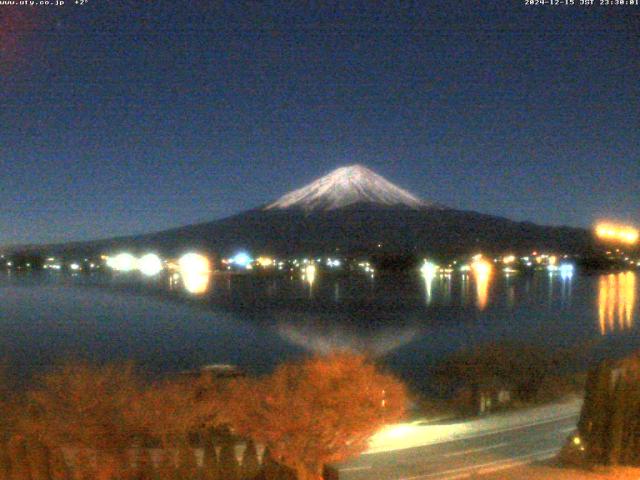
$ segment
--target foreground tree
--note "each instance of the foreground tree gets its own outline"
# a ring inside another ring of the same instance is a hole
[[[640,466],[640,352],[620,362],[604,361],[592,370],[589,375],[586,388],[584,403],[578,427],[581,441],[586,449],[587,458],[590,462],[599,464]]]
[[[566,363],[578,353],[571,350],[563,350],[552,352],[546,349],[518,343],[490,343],[456,353],[447,358],[438,365],[434,373],[437,384],[445,396],[454,393],[457,388],[463,386],[472,386],[487,380],[498,379],[513,388],[513,393],[517,399],[524,401],[533,401],[542,394],[541,388],[550,383],[557,383],[558,378],[553,378],[557,365]],[[547,382],[551,377],[554,382]]]
[[[194,478],[200,473],[196,461],[192,438],[204,436],[204,425],[215,425],[217,421],[217,414],[220,407],[215,384],[205,377],[182,376],[177,378],[166,379],[146,386],[133,398],[125,413],[128,424],[136,425],[142,435],[140,446],[145,447],[149,444],[160,446],[163,452],[160,470],[165,478]]]
[[[218,396],[215,390],[215,384],[204,378],[186,376],[181,378],[166,379],[144,387],[132,400],[126,411],[129,423],[137,425],[146,436],[157,440],[162,447],[183,446],[188,444],[190,435],[204,430],[204,425],[216,425],[219,406]]]
[[[128,478],[133,474],[129,470],[127,451],[140,433],[138,426],[130,423],[127,413],[132,401],[140,391],[140,382],[131,365],[111,365],[99,367],[82,364],[64,366],[40,377],[38,386],[27,393],[26,412],[20,419],[20,429],[29,439],[36,439],[42,452],[49,452],[60,459],[62,448],[72,449],[75,458],[74,473],[80,477],[94,478],[98,480],[123,479]],[[89,461],[93,457],[96,461]]]
[[[260,465],[258,459],[257,452],[255,444],[252,440],[248,440],[245,450],[244,449],[241,465],[241,472],[240,477],[243,479],[255,479],[258,475],[260,471]]]
[[[382,373],[362,355],[339,353],[327,356],[312,358],[302,362],[285,364],[277,368],[273,374],[257,380],[238,380],[231,386],[227,413],[230,424],[239,433],[266,445],[274,459],[295,471],[299,480],[321,480],[323,466],[328,463],[338,462],[359,454],[367,448],[369,438],[386,424],[396,422],[405,414],[406,394],[404,386],[392,376]]]
[[[72,477],[100,480],[123,480],[144,478],[156,473],[164,478],[194,478],[201,473],[197,464],[193,440],[205,425],[215,425],[218,407],[215,381],[206,377],[184,376],[148,384],[142,381],[131,364],[98,366],[87,364],[67,364],[39,377],[36,386],[27,392],[25,401],[18,408],[0,398],[0,449],[11,440],[11,448],[4,449],[9,453],[0,455],[0,474],[11,469],[12,475],[19,475],[18,468],[28,467],[31,480],[65,477],[67,463]],[[161,447],[162,468],[156,469],[148,459],[150,446]],[[20,437],[6,432],[20,431]],[[24,452],[29,455],[23,460]]]
[[[0,366],[0,479],[9,478],[11,465],[11,458],[8,452],[8,444],[13,432],[15,428],[16,411],[14,403],[10,397],[9,390],[5,374],[4,368]]]

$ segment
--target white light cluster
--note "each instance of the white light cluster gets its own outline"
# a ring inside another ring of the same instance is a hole
[[[339,259],[335,259],[329,258],[326,261],[326,265],[329,267],[333,268],[337,268],[341,266],[343,264],[342,263]]]
[[[360,267],[367,273],[371,273],[372,275],[374,272],[374,268],[372,267],[371,266],[369,262],[361,262],[357,265]]]
[[[439,269],[438,265],[432,262],[425,260],[420,270],[422,275],[425,279],[427,278],[431,279],[435,277]]]
[[[107,260],[107,265],[114,270],[122,272],[129,272],[137,268],[137,259],[133,255],[129,253],[124,252],[119,254],[114,257],[109,257]]]
[[[161,272],[164,268],[163,263],[159,256],[153,253],[146,254],[139,258],[127,252],[123,252],[112,257],[110,256],[106,258],[106,265],[115,271],[124,272],[129,272],[137,270],[146,276],[154,276]]]
[[[163,270],[163,266],[162,261],[158,255],[150,253],[141,257],[138,261],[138,268],[140,272],[147,276],[155,276]]]

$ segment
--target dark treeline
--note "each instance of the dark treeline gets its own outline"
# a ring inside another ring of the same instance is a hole
[[[156,381],[146,381],[131,364],[98,366],[89,364],[66,364],[38,376],[30,387],[19,393],[4,387],[0,401],[0,479],[16,480],[172,480],[321,479],[325,464],[341,461],[365,450],[368,438],[383,424],[399,420],[404,413],[406,397],[403,385],[361,356],[340,353],[282,365],[271,374],[260,378],[219,379],[209,374],[177,376]]]
[[[460,351],[440,361],[432,372],[432,384],[438,397],[448,399],[454,407],[464,413],[477,413],[477,396],[484,390],[502,390],[509,393],[509,405],[520,406],[543,403],[556,400],[571,394],[580,394],[584,387],[584,374],[577,372],[568,371],[567,366],[584,363],[587,353],[592,350],[589,342],[565,349],[552,349],[513,342],[501,342],[484,344],[473,348]]]
[[[640,466],[640,352],[622,361],[604,361],[590,371],[586,388],[584,404],[579,424],[580,443],[587,462],[595,464]]]

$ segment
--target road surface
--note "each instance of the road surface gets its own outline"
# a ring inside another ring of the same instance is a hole
[[[481,424],[482,428],[475,431],[467,431],[465,438],[455,439],[441,439],[436,443],[416,447],[367,453],[350,462],[336,466],[340,471],[340,480],[448,480],[470,478],[491,478],[491,474],[537,461],[551,458],[556,455],[571,432],[575,430],[579,412],[579,403],[556,412],[552,409],[548,409],[548,414],[542,415],[540,411],[529,421],[519,421],[509,424],[509,418],[504,416],[495,428],[487,428],[487,422]]]

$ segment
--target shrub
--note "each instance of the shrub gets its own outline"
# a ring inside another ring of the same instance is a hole
[[[273,374],[256,380],[236,380],[230,392],[228,420],[238,432],[266,445],[275,459],[296,472],[299,480],[321,479],[323,464],[337,462],[359,454],[367,448],[369,438],[385,424],[397,421],[405,414],[406,394],[404,386],[390,375],[382,373],[362,355],[339,353],[280,366]]]

